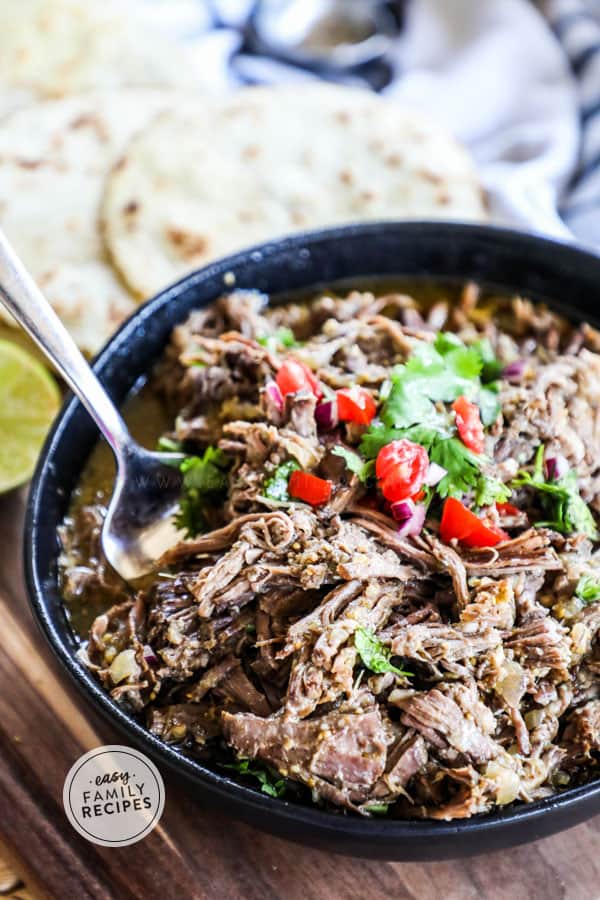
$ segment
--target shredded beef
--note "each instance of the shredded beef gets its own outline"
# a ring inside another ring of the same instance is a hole
[[[587,324],[573,326],[550,310],[521,298],[499,297],[469,283],[461,291],[425,289],[421,302],[403,292],[327,294],[314,300],[272,305],[257,291],[234,291],[177,326],[150,383],[171,419],[168,435],[199,468],[190,481],[206,532],[181,516],[188,533],[157,562],[155,576],[127,587],[106,564],[100,546],[104,496],[88,489],[75,498],[60,533],[63,594],[72,612],[80,607],[99,611],[78,654],[108,692],[162,740],[268,792],[356,813],[450,820],[486,813],[506,804],[536,800],[589,780],[600,772],[600,560],[596,528],[600,511],[600,333]],[[428,457],[414,484],[412,463],[397,463],[389,486],[379,452],[396,440]],[[483,454],[460,422],[454,400],[464,392],[484,430]],[[422,367],[459,347],[455,368],[419,381]],[[218,470],[207,489],[203,458],[209,448]],[[452,531],[443,518],[450,498],[462,523]],[[416,379],[390,402],[397,380],[410,369]]]

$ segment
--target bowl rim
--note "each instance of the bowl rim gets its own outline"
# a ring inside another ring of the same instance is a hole
[[[67,434],[73,417],[82,406],[79,400],[68,394],[44,444],[32,481],[27,501],[23,541],[23,555],[26,591],[33,614],[53,652],[81,692],[104,718],[111,722],[138,747],[145,750],[175,773],[182,774],[221,802],[243,808],[257,820],[269,817],[271,830],[278,825],[309,828],[315,834],[341,841],[345,838],[368,845],[401,841],[410,844],[430,838],[479,835],[505,831],[517,824],[534,829],[537,822],[552,812],[567,811],[579,806],[582,801],[595,800],[600,811],[600,779],[530,803],[514,805],[467,819],[444,821],[364,817],[341,814],[272,797],[209,768],[152,734],[114,701],[75,656],[75,641],[69,642],[62,633],[45,599],[48,584],[58,587],[54,573],[40,570],[38,531],[45,485],[51,473],[54,455]],[[600,257],[569,242],[498,226],[452,222],[384,220],[308,231],[259,244],[214,262],[185,276],[138,307],[106,344],[93,361],[93,369],[101,378],[114,354],[131,340],[142,324],[180,295],[194,286],[218,277],[226,284],[225,276],[260,255],[265,260],[320,244],[355,237],[377,237],[382,231],[430,235],[438,231],[441,240],[444,236],[466,240],[478,236],[509,245],[516,242],[554,254],[592,267],[600,286]]]

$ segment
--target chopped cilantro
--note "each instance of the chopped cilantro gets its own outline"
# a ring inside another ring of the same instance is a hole
[[[600,600],[600,577],[596,578],[589,575],[584,575],[579,578],[575,590],[575,595],[587,603],[591,603]]]
[[[490,506],[496,503],[506,503],[509,499],[512,492],[510,487],[498,479],[481,473],[477,482],[475,489],[475,504],[479,507],[483,507]]]
[[[299,464],[294,460],[289,460],[276,468],[272,476],[266,480],[263,490],[264,496],[272,500],[283,502],[289,501],[288,482],[292,472],[301,468]]]
[[[257,342],[271,352],[275,352],[281,347],[291,349],[302,345],[297,341],[293,332],[289,327],[283,326],[276,330],[273,334],[263,335],[257,338]]]
[[[281,777],[279,772],[269,767],[263,767],[258,764],[251,764],[252,761],[246,758],[240,758],[235,763],[227,764],[223,764],[224,768],[233,770],[242,775],[249,776],[256,778],[260,784],[261,791],[269,796],[278,798],[284,795],[287,787],[285,779]]]
[[[496,357],[491,344],[488,338],[481,338],[473,343],[471,347],[477,351],[482,361],[481,379],[484,384],[490,382],[496,381],[500,376],[503,369],[503,365]]]
[[[375,815],[386,815],[389,810],[389,803],[373,803],[362,806],[362,810]]]
[[[416,425],[405,429],[391,429],[376,425],[364,434],[361,443],[361,449],[365,456],[375,458],[382,447],[394,440],[405,438],[426,447],[430,460],[446,469],[447,473],[435,487],[442,500],[449,496],[458,498],[470,490],[475,490],[475,501],[478,506],[490,505],[496,502],[505,502],[511,494],[510,489],[498,480],[484,474],[480,469],[485,458],[472,452],[448,430],[439,430],[425,426]]]
[[[164,436],[160,436],[157,442],[157,451],[162,452],[172,452],[179,453],[182,449],[182,444],[180,441]]]
[[[401,670],[394,666],[390,661],[391,651],[380,642],[373,632],[360,626],[356,631],[354,637],[354,645],[365,667],[378,674],[390,672],[402,676],[410,676],[412,673]]]
[[[333,454],[343,458],[348,469],[354,474],[356,474],[361,482],[365,483],[374,476],[375,462],[373,459],[366,461],[361,458],[357,453],[347,448],[337,444],[331,451]]]
[[[448,497],[459,497],[476,486],[480,476],[479,459],[456,437],[436,439],[428,451],[431,460],[446,469],[447,473],[436,486],[438,494],[444,499]]]
[[[582,533],[594,540],[598,540],[598,531],[593,515],[579,493],[576,471],[570,470],[558,480],[545,480],[543,469],[544,448],[541,444],[536,453],[533,474],[521,469],[512,483],[514,487],[531,487],[542,494],[546,501],[544,505],[550,517],[549,519],[535,523],[538,527],[545,526],[565,534]]]
[[[478,399],[478,403],[480,410],[481,419],[484,426],[491,426],[496,420],[501,410],[501,405],[499,395],[499,382],[492,382],[481,387]]]
[[[499,384],[494,380],[482,385],[482,378],[496,378],[500,369],[488,340],[484,339],[468,347],[453,333],[440,332],[433,343],[419,342],[407,362],[393,370],[390,381],[390,388],[380,414],[380,421],[372,425],[362,436],[360,450],[367,459],[375,458],[383,446],[394,440],[406,438],[425,447],[431,461],[443,466],[448,472],[434,489],[441,498],[458,497],[472,490],[478,507],[506,501],[511,491],[498,480],[481,472],[486,458],[470,451],[456,435],[455,423],[449,411],[444,411],[440,403],[449,403],[462,395],[478,403],[483,424],[491,425],[500,414]]]
[[[207,525],[204,508],[208,504],[216,502],[226,490],[227,482],[226,470],[229,464],[227,458],[218,448],[210,446],[205,451],[202,457],[196,456],[187,457],[179,466],[183,476],[183,484],[178,513],[175,518],[177,527],[185,531],[188,537],[192,537],[206,529]]]

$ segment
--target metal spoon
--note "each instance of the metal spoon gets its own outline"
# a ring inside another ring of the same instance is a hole
[[[109,564],[126,580],[133,580],[151,571],[160,555],[175,544],[181,537],[172,520],[181,489],[181,476],[177,464],[183,457],[177,454],[155,453],[143,449],[132,439],[122,418],[113,403],[54,311],[32,279],[6,239],[0,231],[0,301],[22,326],[60,373],[94,419],[113,451],[117,466],[117,478],[102,529],[102,547]]]

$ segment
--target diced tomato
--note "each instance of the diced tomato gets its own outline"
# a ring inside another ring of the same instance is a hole
[[[376,405],[370,393],[366,390],[356,386],[349,389],[341,389],[336,392],[339,420],[366,425],[370,424],[376,413]]]
[[[520,515],[521,510],[512,504],[510,503],[500,503],[496,502],[496,508],[500,515],[511,516]]]
[[[379,452],[376,463],[376,473],[382,493],[386,499],[392,502],[408,499],[419,493],[423,486],[429,463],[427,451],[421,446],[406,439],[401,439],[392,442],[382,448]]]
[[[487,524],[455,498],[447,498],[444,504],[440,526],[440,536],[444,542],[449,543],[452,539],[456,539],[468,547],[491,547],[504,540],[508,539],[508,535],[501,529],[495,526]]]
[[[291,473],[288,484],[288,489],[290,496],[308,503],[313,506],[319,506],[325,504],[330,498],[332,491],[332,482],[302,471],[296,470]]]
[[[466,397],[461,395],[456,399],[452,405],[455,415],[457,428],[461,439],[465,446],[477,454],[481,454],[484,449],[484,433],[479,410],[477,405],[469,401]]]
[[[277,384],[283,396],[303,390],[307,390],[313,393],[318,401],[323,395],[318,379],[306,364],[292,357],[288,357],[282,364],[277,372],[276,379]]]

